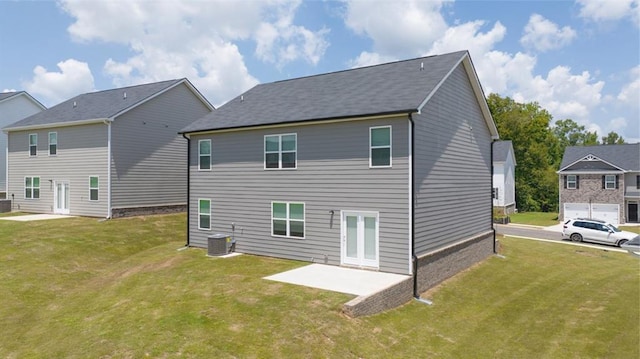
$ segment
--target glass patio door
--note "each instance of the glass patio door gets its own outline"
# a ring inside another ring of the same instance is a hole
[[[342,212],[342,224],[341,228],[342,236],[342,264],[379,268],[378,239],[378,214],[373,212]]]
[[[54,207],[54,213],[59,214],[69,214],[70,191],[70,187],[68,182],[56,182],[55,188],[54,199],[55,204]]]

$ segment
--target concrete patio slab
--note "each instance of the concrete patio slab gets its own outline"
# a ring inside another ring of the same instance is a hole
[[[24,215],[8,217],[0,217],[0,220],[18,221],[25,222],[29,221],[46,220],[55,219],[70,218],[74,218],[74,216],[65,215],[49,214],[34,214],[32,215]]]
[[[361,296],[367,296],[378,292],[390,286],[410,278],[410,276],[356,269],[334,266],[318,264],[312,264],[307,266],[265,277],[265,279],[333,291]]]

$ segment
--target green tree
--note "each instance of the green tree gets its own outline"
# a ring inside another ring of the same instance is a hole
[[[625,142],[623,138],[620,135],[613,131],[610,131],[607,136],[602,137],[602,144],[605,145],[620,144],[624,144]]]
[[[503,98],[496,94],[492,94],[486,99],[502,140],[512,140],[517,164],[515,172],[516,192],[516,199],[519,210],[526,211],[556,211],[558,204],[558,188],[556,171],[561,157],[561,146],[556,136],[549,126],[553,117],[536,103],[519,103],[508,97]]]

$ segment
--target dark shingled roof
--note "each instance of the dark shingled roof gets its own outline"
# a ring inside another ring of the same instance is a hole
[[[635,172],[640,171],[640,142],[633,144],[609,145],[581,146],[571,146],[566,148],[564,154],[562,162],[560,166],[560,171],[564,170],[565,168],[589,155],[592,155],[600,159],[618,167],[626,171],[631,171]]]
[[[493,161],[498,162],[502,162],[506,161],[509,151],[512,147],[512,141],[510,140],[507,140],[503,141],[498,141],[494,142],[493,147]]]
[[[62,124],[95,119],[105,119],[110,118],[156,94],[177,84],[187,79],[172,80],[140,85],[94,92],[82,94],[63,102],[48,109],[28,117],[12,124],[3,129],[7,130],[24,127],[54,124]],[[126,91],[126,98],[123,97]]]
[[[444,78],[469,54],[465,50],[452,53],[390,63],[258,85],[232,100],[183,129],[183,133],[308,121],[386,114],[415,112]]]

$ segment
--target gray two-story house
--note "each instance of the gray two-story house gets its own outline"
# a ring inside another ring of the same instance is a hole
[[[424,290],[493,253],[491,144],[498,134],[467,51],[444,54],[258,85],[183,129],[190,142],[189,158],[190,178],[188,221],[188,246],[206,247],[209,236],[219,233],[234,235],[238,252],[362,268],[404,274],[416,274],[416,291]]]
[[[566,148],[559,171],[559,218],[564,221],[573,218],[592,218],[604,220],[613,224],[638,223],[640,215],[640,143],[631,144],[584,146],[571,146]]]
[[[135,213],[152,213],[184,210],[187,202],[187,142],[177,131],[213,110],[212,106],[187,79],[173,80],[82,94],[3,128],[8,136],[8,198],[12,200],[13,210],[36,213],[53,213],[111,218]]]

